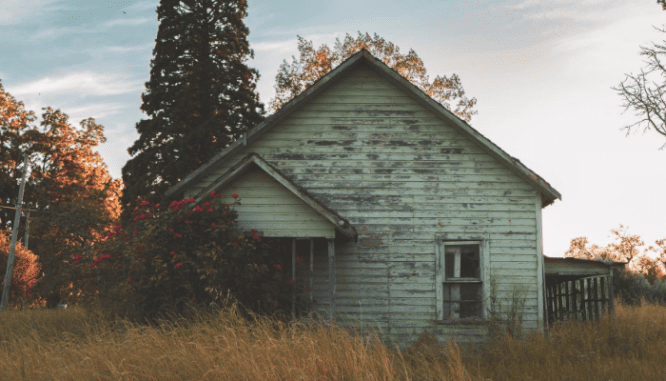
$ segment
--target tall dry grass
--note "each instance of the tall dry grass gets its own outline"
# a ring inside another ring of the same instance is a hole
[[[606,316],[598,323],[567,322],[556,324],[551,330],[549,343],[544,335],[533,335],[525,339],[496,338],[484,347],[463,349],[454,343],[445,348],[434,342],[421,341],[402,353],[374,339],[369,343],[335,326],[324,324],[284,323],[262,317],[248,323],[233,307],[211,314],[200,314],[195,321],[180,320],[153,326],[142,326],[106,318],[99,314],[78,309],[54,310],[9,311],[0,314],[0,380],[378,380],[666,380],[666,307],[647,305],[630,307],[619,304],[613,319]]]

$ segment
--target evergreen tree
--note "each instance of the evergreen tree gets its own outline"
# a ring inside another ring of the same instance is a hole
[[[254,55],[247,42],[248,30],[243,21],[247,14],[245,0],[162,0],[157,8],[159,27],[151,65],[150,80],[146,85],[141,108],[149,117],[135,124],[140,137],[127,151],[133,156],[122,169],[125,188],[121,202],[123,207],[122,219],[128,221],[132,204],[138,200],[160,202],[168,189],[210,159],[263,118],[264,110],[255,91],[258,72],[246,66],[246,61]]]

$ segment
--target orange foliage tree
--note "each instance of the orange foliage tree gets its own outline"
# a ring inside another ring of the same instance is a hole
[[[434,80],[430,80],[423,62],[414,50],[410,49],[407,54],[400,53],[399,47],[375,34],[371,37],[368,33],[364,35],[359,32],[358,36],[354,38],[348,34],[342,42],[337,39],[333,51],[325,43],[315,50],[312,42],[298,36],[298,48],[300,55],[298,61],[294,56],[291,65],[284,60],[277,74],[275,87],[276,95],[269,105],[274,112],[284,105],[337,66],[357,52],[362,49],[366,49],[398,73],[414,84],[436,101],[465,121],[470,122],[473,115],[478,114],[473,108],[476,104],[476,98],[467,98],[460,78],[454,73],[451,77],[437,76]],[[455,108],[450,104],[456,100]]]
[[[16,242],[15,249],[15,256],[12,274],[12,279],[10,284],[9,305],[16,308],[23,305],[37,303],[32,292],[37,280],[40,269],[36,255],[31,251],[24,248],[21,242]],[[10,246],[10,239],[8,230],[0,232],[0,273],[2,276],[0,283],[0,292],[2,292],[4,285],[4,279]]]
[[[12,205],[18,194],[18,184],[16,180],[23,169],[20,164],[24,155],[29,155],[31,172],[26,185],[24,200],[29,209],[40,209],[30,214],[29,235],[29,247],[37,255],[42,271],[36,290],[39,295],[57,298],[70,285],[70,280],[63,276],[64,260],[78,253],[89,252],[94,243],[101,240],[101,231],[118,219],[120,212],[121,180],[112,179],[102,158],[93,148],[104,142],[103,127],[90,118],[82,121],[78,129],[68,123],[68,116],[59,110],[44,109],[39,127],[35,126],[36,117],[32,111],[26,111],[23,104],[6,92],[0,83],[0,191],[0,200],[9,201]],[[13,209],[0,209],[0,229],[13,229]],[[26,223],[19,225],[19,237],[23,237]]]
[[[586,237],[579,237],[571,240],[570,247],[564,255],[566,257],[571,257],[585,259],[595,260],[599,259],[608,261],[627,262],[627,269],[631,272],[642,275],[652,284],[658,279],[664,279],[666,275],[666,239],[656,241],[657,246],[661,251],[651,246],[644,249],[644,242],[639,235],[632,235],[627,233],[628,227],[621,225],[618,229],[612,229],[611,232],[615,237],[615,241],[604,247],[593,245],[588,246],[588,241]],[[652,251],[657,251],[660,257],[654,258],[648,254]]]

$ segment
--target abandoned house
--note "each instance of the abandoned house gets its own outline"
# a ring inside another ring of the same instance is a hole
[[[485,340],[487,319],[510,308],[509,301],[521,297],[520,313],[524,332],[546,328],[546,285],[542,239],[541,210],[562,196],[547,182],[364,49],[355,54],[168,191],[171,198],[192,197],[202,203],[213,189],[224,196],[214,202],[233,203],[232,194],[239,194],[238,223],[245,230],[255,229],[265,237],[281,237],[291,242],[293,276],[306,299],[315,298],[314,312],[333,318],[337,324],[369,332],[373,328],[384,340],[408,344],[427,332],[443,342],[453,334],[459,343]]]

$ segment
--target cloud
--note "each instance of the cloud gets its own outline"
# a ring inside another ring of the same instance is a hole
[[[132,51],[146,51],[151,52],[153,47],[154,49],[155,44],[148,44],[150,45],[131,46],[127,47],[121,46],[112,46],[106,47],[103,49],[105,52],[120,53]]]
[[[517,4],[508,4],[504,7],[511,10],[518,11],[525,19],[557,20],[598,21],[602,21],[606,15],[618,6],[618,1],[582,0],[525,0]]]
[[[59,7],[53,5],[59,2],[56,0],[0,0],[0,25],[7,25],[18,24],[22,22],[27,18],[35,19],[42,14],[59,9]]]
[[[135,2],[127,7],[123,7],[122,9],[128,12],[137,11],[152,10],[156,10],[159,5],[159,1],[157,0],[148,0],[146,1],[141,1]]]
[[[48,77],[32,82],[11,88],[11,93],[17,95],[36,95],[41,93],[45,95],[52,93],[62,94],[63,93],[75,93],[81,96],[98,96],[122,94],[135,92],[141,90],[143,85],[143,81],[131,81],[124,78],[116,78],[89,72],[81,72],[53,79]]]
[[[84,35],[107,32],[116,27],[129,27],[136,26],[148,23],[154,20],[147,18],[129,18],[127,19],[119,19],[111,20],[98,24],[89,24],[76,27],[68,26],[52,27],[44,29],[31,36],[30,39],[34,41],[54,40],[61,39],[63,36],[68,35],[77,34]]]
[[[298,40],[295,38],[286,40],[273,42],[260,42],[251,44],[251,48],[256,51],[263,52],[268,52],[283,53],[296,52],[298,49]],[[327,43],[331,48],[335,38],[340,38],[344,37],[344,34],[337,32],[336,33],[322,34],[300,34],[306,41],[312,41],[315,48],[319,47],[322,44]],[[295,35],[300,33],[294,32]]]
[[[123,18],[107,21],[101,24],[98,31],[102,31],[110,29],[117,26],[133,26],[140,25],[154,21],[150,18],[145,17],[143,18]]]
[[[291,39],[286,41],[274,42],[267,42],[255,43],[250,46],[255,51],[259,51],[266,52],[271,51],[281,53],[287,53],[296,50],[297,46],[297,39]]]
[[[74,121],[77,123],[81,120],[91,117],[97,120],[112,115],[119,114],[121,110],[127,108],[127,104],[117,103],[96,103],[74,108],[67,108],[66,113],[70,116],[70,120]]]

